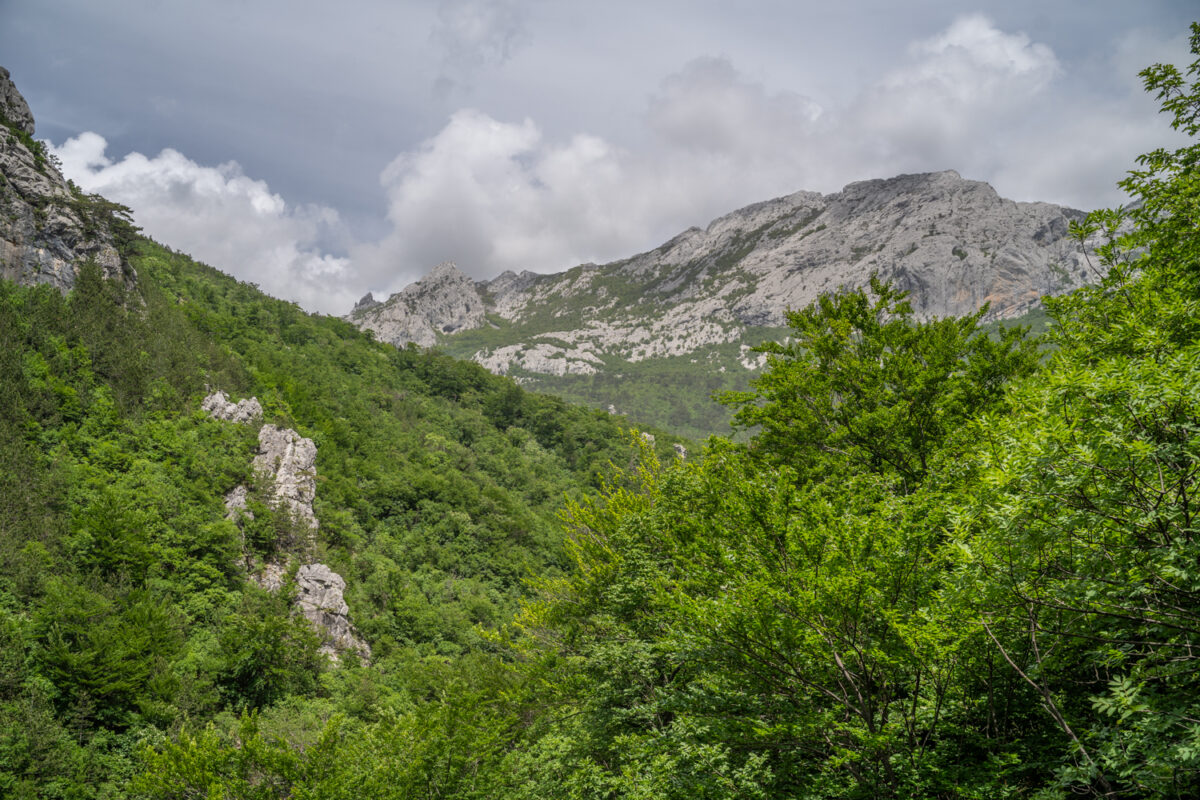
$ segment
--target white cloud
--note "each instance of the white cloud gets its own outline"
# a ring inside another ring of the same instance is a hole
[[[1032,112],[1045,113],[1040,102],[1062,69],[1050,47],[1032,42],[1025,34],[1005,34],[980,14],[959,18],[943,32],[909,46],[909,63],[897,67],[866,88],[846,109],[833,142],[843,161],[857,161],[884,176],[902,172],[953,168],[972,177],[986,177],[996,166],[996,159],[1019,160],[1024,157],[1018,141],[1003,142],[1024,128],[1023,119]]]
[[[605,203],[631,182],[621,154],[599,138],[580,135],[563,144],[546,143],[534,122],[504,123],[476,110],[455,112],[444,129],[414,151],[400,155],[382,172],[381,181],[387,193],[393,232],[384,241],[355,250],[354,259],[373,286],[396,289],[442,260],[455,260],[463,269],[481,276],[495,274],[504,269],[558,269],[592,257],[610,242],[625,248],[647,232],[635,216],[616,212]]]
[[[1060,69],[1058,61],[1049,46],[1032,42],[1025,33],[1009,34],[999,30],[984,15],[970,15],[957,20],[945,31],[929,39],[913,43],[909,52],[919,60],[911,67],[895,72],[884,81],[885,86],[900,87],[915,85],[931,86],[951,99],[974,104],[996,99],[1009,99],[1015,82],[1030,92],[1041,90]]]
[[[562,142],[547,141],[538,125],[528,119],[518,123],[499,121],[478,110],[458,110],[441,131],[418,148],[398,156],[382,173],[393,231],[384,241],[354,250],[354,261],[372,286],[394,292],[442,260],[450,260],[477,277],[490,277],[504,270],[557,271],[585,261],[607,261],[635,253],[692,224],[701,224],[739,205],[796,189],[811,155],[795,145],[800,137],[810,137],[821,109],[806,99],[790,93],[768,93],[762,85],[748,80],[723,59],[699,59],[666,80],[650,104],[647,121],[656,138],[648,151],[632,152],[591,134],[578,134]]]
[[[881,176],[901,172],[952,168],[969,177],[990,182],[1004,196],[1022,200],[1045,200],[1085,209],[1124,201],[1115,185],[1140,153],[1174,140],[1162,120],[1153,114],[1153,104],[1134,82],[1125,82],[1121,91],[1098,97],[1086,87],[1091,78],[1078,64],[1073,72],[1063,65],[1049,47],[1032,41],[1025,33],[1004,33],[982,15],[959,18],[943,32],[909,47],[910,62],[889,72],[848,107],[840,138],[845,162],[855,158]],[[1128,58],[1121,47],[1103,55],[1110,69],[1125,71]]]
[[[215,167],[202,166],[169,148],[152,158],[134,152],[115,162],[106,155],[107,143],[102,136],[88,131],[52,149],[62,162],[64,174],[82,188],[131,207],[136,223],[153,237],[244,280],[257,283],[269,294],[301,303],[306,309],[343,314],[354,300],[349,260],[322,253],[318,241],[339,226],[337,212],[325,206],[290,207],[278,194],[271,192],[265,182],[248,178],[234,161]]]
[[[739,73],[728,59],[705,57],[691,61],[678,73],[663,80],[661,92],[652,98],[649,119],[650,126],[666,143],[687,149],[738,155],[743,158],[778,157],[791,148],[795,138],[809,133],[823,111],[816,103],[795,93],[769,94],[763,86],[749,80]]]

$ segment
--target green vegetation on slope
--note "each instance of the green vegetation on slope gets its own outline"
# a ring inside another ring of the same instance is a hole
[[[558,396],[569,402],[604,410],[612,406],[620,414],[639,426],[664,429],[684,438],[700,442],[712,435],[731,435],[732,412],[713,400],[723,393],[747,390],[755,372],[745,367],[744,359],[756,356],[745,351],[743,345],[754,346],[786,336],[787,328],[754,327],[747,330],[740,341],[710,346],[682,355],[630,361],[612,356],[605,357],[603,372],[592,375],[550,375],[530,372],[517,367],[508,374],[531,390]],[[500,320],[500,330],[484,329],[465,331],[447,339],[442,345],[446,353],[462,358],[469,358],[481,350],[512,341],[512,334],[504,331],[511,323]],[[522,325],[520,338],[527,340],[526,328]],[[540,335],[536,341],[555,342]]]
[[[142,281],[134,297],[86,266],[68,298],[49,288],[0,284],[0,636],[6,673],[0,691],[0,794],[7,796],[118,796],[141,741],[160,739],[186,722],[289,702],[318,703],[322,720],[347,703],[360,714],[379,714],[379,698],[438,691],[446,666],[495,650],[484,632],[512,617],[528,577],[560,571],[566,560],[554,514],[563,501],[593,486],[613,459],[626,459],[626,439],[610,416],[533,395],[471,363],[376,343],[344,321],[313,316],[145,240],[132,257]],[[311,631],[290,613],[288,601],[247,584],[243,556],[265,558],[290,536],[292,520],[259,501],[244,534],[224,517],[223,495],[240,483],[254,484],[255,428],[214,421],[198,409],[208,386],[262,400],[266,421],[296,428],[318,444],[316,511],[322,526],[315,556],[345,576],[353,621],[373,646],[374,664],[329,672]]]
[[[506,765],[520,775],[510,796],[558,793],[583,797],[1195,797],[1200,791],[1200,576],[1194,500],[1200,478],[1200,182],[1200,145],[1149,154],[1122,185],[1145,204],[1129,215],[1101,212],[1076,232],[1081,240],[1102,227],[1114,240],[1102,253],[1109,275],[1103,283],[1048,303],[1055,351],[1033,375],[1032,353],[1015,340],[970,334],[971,321],[916,324],[897,313],[888,286],[828,299],[792,317],[794,343],[768,349],[774,360],[753,394],[739,397],[743,422],[762,426],[747,448],[715,443],[704,462],[661,466],[650,457],[628,482],[573,508],[575,570],[544,585],[543,600],[524,614],[519,646],[558,670],[557,720]],[[1197,60],[1186,79],[1170,67],[1151,68],[1143,76],[1189,136],[1200,132],[1200,64]],[[1193,26],[1192,51],[1200,57],[1200,25]],[[1127,218],[1136,231],[1117,236]]]

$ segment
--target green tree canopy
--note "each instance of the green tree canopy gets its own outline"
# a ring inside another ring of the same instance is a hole
[[[872,275],[868,289],[847,289],[822,297],[804,309],[786,314],[792,334],[787,341],[766,343],[757,350],[768,354],[767,371],[753,383],[753,392],[725,394],[723,402],[739,407],[734,425],[756,431],[751,448],[770,463],[789,464],[809,479],[833,470],[863,470],[896,476],[909,490],[919,483],[930,467],[930,458],[967,418],[993,407],[1002,398],[1004,383],[1034,371],[1037,361],[1035,347],[1019,328],[1003,329],[997,338],[989,337],[978,325],[987,307],[968,317],[915,321],[905,294]]]

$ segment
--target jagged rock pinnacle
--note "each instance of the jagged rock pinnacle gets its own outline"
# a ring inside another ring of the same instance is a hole
[[[9,71],[5,67],[0,67],[0,118],[28,134],[33,135],[35,131],[35,124],[33,115],[27,103],[11,79]]]
[[[485,321],[483,299],[475,283],[451,262],[445,262],[435,267],[426,277],[388,298],[386,302],[361,308],[357,306],[349,317],[362,327],[374,331],[380,339],[401,345],[411,341],[423,346],[434,346],[438,336],[462,330],[480,327]]]

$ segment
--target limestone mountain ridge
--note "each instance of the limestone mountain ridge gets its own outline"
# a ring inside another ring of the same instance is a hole
[[[649,359],[695,356],[716,347],[737,346],[741,367],[752,371],[758,364],[748,349],[785,324],[785,311],[806,306],[823,293],[866,284],[872,273],[906,291],[918,318],[971,314],[988,304],[988,320],[1013,318],[1038,307],[1042,296],[1062,293],[1097,279],[1086,254],[1069,234],[1070,222],[1083,219],[1084,212],[1047,203],[1018,202],[1002,198],[990,185],[946,171],[851,183],[835,194],[801,192],[748,206],[712,221],[705,229],[689,228],[654,250],[604,265],[584,264],[556,274],[506,273],[487,281],[473,281],[451,264],[441,264],[429,275],[380,303],[369,295],[347,317],[394,344],[440,345],[453,354],[470,357],[495,372],[534,381],[596,374]]]

